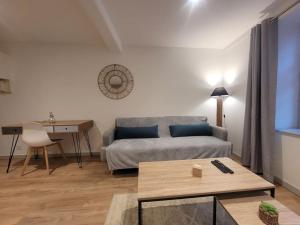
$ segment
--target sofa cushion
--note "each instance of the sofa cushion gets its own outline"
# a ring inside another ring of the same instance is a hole
[[[177,137],[196,136],[212,136],[213,132],[212,131],[212,127],[205,123],[201,124],[195,124],[177,125],[173,125],[169,126],[171,136],[173,137]]]
[[[170,125],[183,124],[196,124],[207,123],[207,118],[202,116],[166,116],[164,117],[144,117],[118,118],[116,120],[116,127],[138,127],[153,126],[158,125],[158,129],[159,137],[170,137],[170,133],[169,128]]]
[[[109,168],[111,170],[130,168],[138,168],[138,163],[141,162],[154,161],[177,160],[220,157],[230,157],[232,148],[231,143],[212,136],[195,136],[193,137],[181,137],[175,138],[169,137],[165,137],[153,139],[124,139],[115,141],[106,148],[106,156]]]
[[[146,138],[159,138],[158,133],[158,125],[154,126],[148,127],[116,127],[115,134],[115,138],[116,140],[121,139],[127,139]]]

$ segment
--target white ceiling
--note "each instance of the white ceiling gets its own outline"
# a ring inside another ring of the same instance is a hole
[[[171,47],[206,48],[222,49],[226,47],[252,27],[260,20],[261,12],[275,0],[202,0],[193,10],[187,2],[189,0],[78,0],[83,1],[96,2],[102,5],[99,12],[103,14],[103,7],[106,11],[102,17],[104,21],[96,22],[93,14],[94,21],[88,15],[91,10],[85,11],[81,4],[76,0],[0,0],[0,41],[7,42],[69,43],[84,44],[94,44],[105,45],[107,37],[103,33],[103,23],[107,23],[106,29],[113,30],[113,36],[118,37],[124,46],[148,46]]]
[[[259,21],[261,14],[259,13],[274,1],[272,0],[200,0],[200,3],[191,11],[191,5],[186,4],[188,0],[104,0],[107,9],[116,28],[119,33],[121,39],[125,45],[156,46],[185,47],[198,48],[215,48],[222,49],[231,43],[236,39],[243,34]]]
[[[79,3],[75,0],[0,0],[0,40],[7,42],[31,42],[48,43],[69,43],[82,44],[86,43],[91,44],[103,44],[102,39],[95,29],[93,24],[88,19]]]

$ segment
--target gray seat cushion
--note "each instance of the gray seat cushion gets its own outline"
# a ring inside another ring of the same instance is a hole
[[[232,148],[231,143],[212,136],[197,136],[195,137],[177,137],[179,138],[166,137],[150,139],[130,139],[116,140],[106,148],[106,155],[109,168],[111,170],[130,168],[137,168],[139,162],[154,161],[177,160],[218,157],[230,157]]]

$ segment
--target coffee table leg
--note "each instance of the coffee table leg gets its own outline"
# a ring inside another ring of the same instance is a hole
[[[138,220],[137,224],[140,225],[142,225],[142,202],[138,200]]]
[[[216,213],[217,209],[217,200],[215,196],[213,198],[213,225],[216,225],[217,221],[216,223],[217,217],[216,219],[217,215],[217,211]]]
[[[270,190],[271,193],[271,197],[274,198],[275,198],[275,188],[274,188]]]

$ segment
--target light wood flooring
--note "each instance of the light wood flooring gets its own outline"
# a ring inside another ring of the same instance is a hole
[[[107,171],[105,163],[98,161],[98,156],[91,160],[88,156],[84,160],[82,169],[79,169],[75,160],[69,159],[67,165],[61,158],[50,158],[50,168],[55,168],[51,175],[48,176],[42,159],[32,159],[27,173],[24,177],[20,177],[23,160],[17,159],[13,161],[10,174],[5,174],[7,160],[0,159],[0,224],[5,225],[100,225],[104,224],[113,194],[133,192],[137,192],[137,173],[133,172],[124,174],[112,175]],[[282,187],[278,187],[276,191],[276,198],[281,202],[300,215],[300,198]]]

